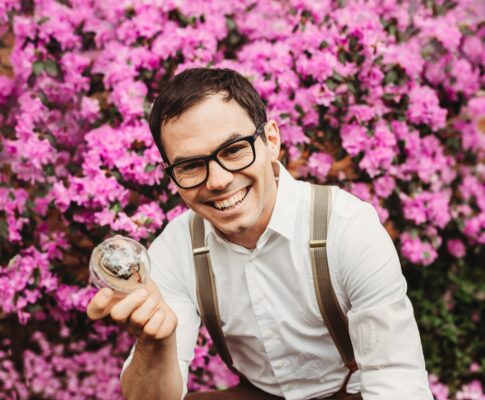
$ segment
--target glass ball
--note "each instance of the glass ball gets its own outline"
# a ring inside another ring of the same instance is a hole
[[[151,267],[148,253],[144,246],[132,239],[118,235],[104,241],[95,247],[91,255],[89,266],[91,282],[99,289],[108,287],[119,293],[126,294],[140,288],[144,287],[148,280]]]

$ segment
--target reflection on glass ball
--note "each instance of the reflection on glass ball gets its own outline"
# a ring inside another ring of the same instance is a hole
[[[117,292],[128,293],[144,286],[149,278],[150,270],[150,261],[146,249],[135,240],[118,235],[104,241],[93,249],[90,261],[90,278],[94,285],[99,288],[108,287]]]

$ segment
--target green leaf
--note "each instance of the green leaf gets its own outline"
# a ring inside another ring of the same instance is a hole
[[[398,75],[396,71],[395,70],[391,70],[386,74],[385,78],[385,82],[386,86],[387,84],[396,83],[398,78]]]
[[[43,91],[39,91],[37,95],[37,96],[41,101],[44,106],[48,107],[49,105],[49,101],[46,95]]]
[[[57,77],[59,73],[59,68],[57,64],[57,63],[52,60],[47,60],[44,64],[45,69],[48,74],[53,77]]]
[[[348,82],[347,85],[348,89],[351,93],[355,95],[356,93],[357,95],[357,89],[355,85],[351,82]]]
[[[345,64],[346,60],[346,56],[344,51],[343,50],[338,52],[338,59],[340,63]]]
[[[327,79],[325,82],[325,83],[329,90],[334,90],[337,86],[336,82],[335,82],[331,79]]]
[[[156,165],[151,164],[147,164],[144,170],[146,172],[151,172],[155,170],[156,169]]]
[[[4,239],[7,239],[8,237],[8,227],[7,223],[4,219],[0,219],[0,237]]]
[[[41,61],[35,61],[32,66],[32,69],[35,75],[40,75],[44,69],[44,63]]]
[[[344,80],[344,79],[341,75],[334,71],[332,76],[332,80],[333,79],[338,82],[343,82]]]
[[[116,214],[120,211],[121,211],[122,208],[120,203],[118,202],[116,202],[110,209]]]
[[[42,25],[51,19],[49,18],[51,17],[44,16],[40,18],[37,23],[38,25]]]
[[[295,105],[295,110],[300,114],[304,114],[304,109],[303,111],[302,107],[298,104]]]
[[[226,25],[229,31],[234,30],[236,27],[236,25],[232,17],[227,16],[226,19]]]

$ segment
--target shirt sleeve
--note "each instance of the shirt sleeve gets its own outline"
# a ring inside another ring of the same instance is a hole
[[[340,278],[350,301],[350,309],[348,313],[349,329],[355,357],[361,373],[361,390],[364,400],[374,400],[390,398],[399,400],[410,399],[433,400],[429,386],[418,328],[414,317],[412,305],[406,294],[407,286],[393,242],[384,228],[380,223],[376,212],[370,204],[361,202],[349,220],[339,241],[338,260]]]
[[[177,257],[175,253],[181,243],[174,244],[170,248],[163,233],[153,243],[149,250],[151,265],[151,272],[150,277],[157,285],[166,303],[170,307],[177,317],[176,340],[178,361],[183,381],[183,389],[182,400],[187,392],[188,372],[190,363],[194,356],[194,350],[198,336],[200,324],[200,318],[193,300],[189,293],[188,282],[189,280],[187,274],[190,269],[187,263],[188,257]],[[124,364],[122,373],[130,363],[136,344]]]

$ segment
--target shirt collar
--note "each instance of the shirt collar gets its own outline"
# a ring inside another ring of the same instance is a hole
[[[281,235],[290,240],[293,240],[297,213],[299,194],[302,189],[297,186],[297,182],[279,161],[277,161],[278,168],[275,169],[279,171],[277,195],[271,218],[266,231],[262,234],[264,235],[268,229]],[[219,237],[211,223],[204,219],[205,235],[205,241],[207,244],[208,236],[213,233],[215,237]]]
[[[300,192],[301,194],[301,189],[298,187],[297,182],[283,166],[280,162],[278,162],[279,170],[278,190],[275,204],[268,228],[290,240],[293,240],[295,228]]]

